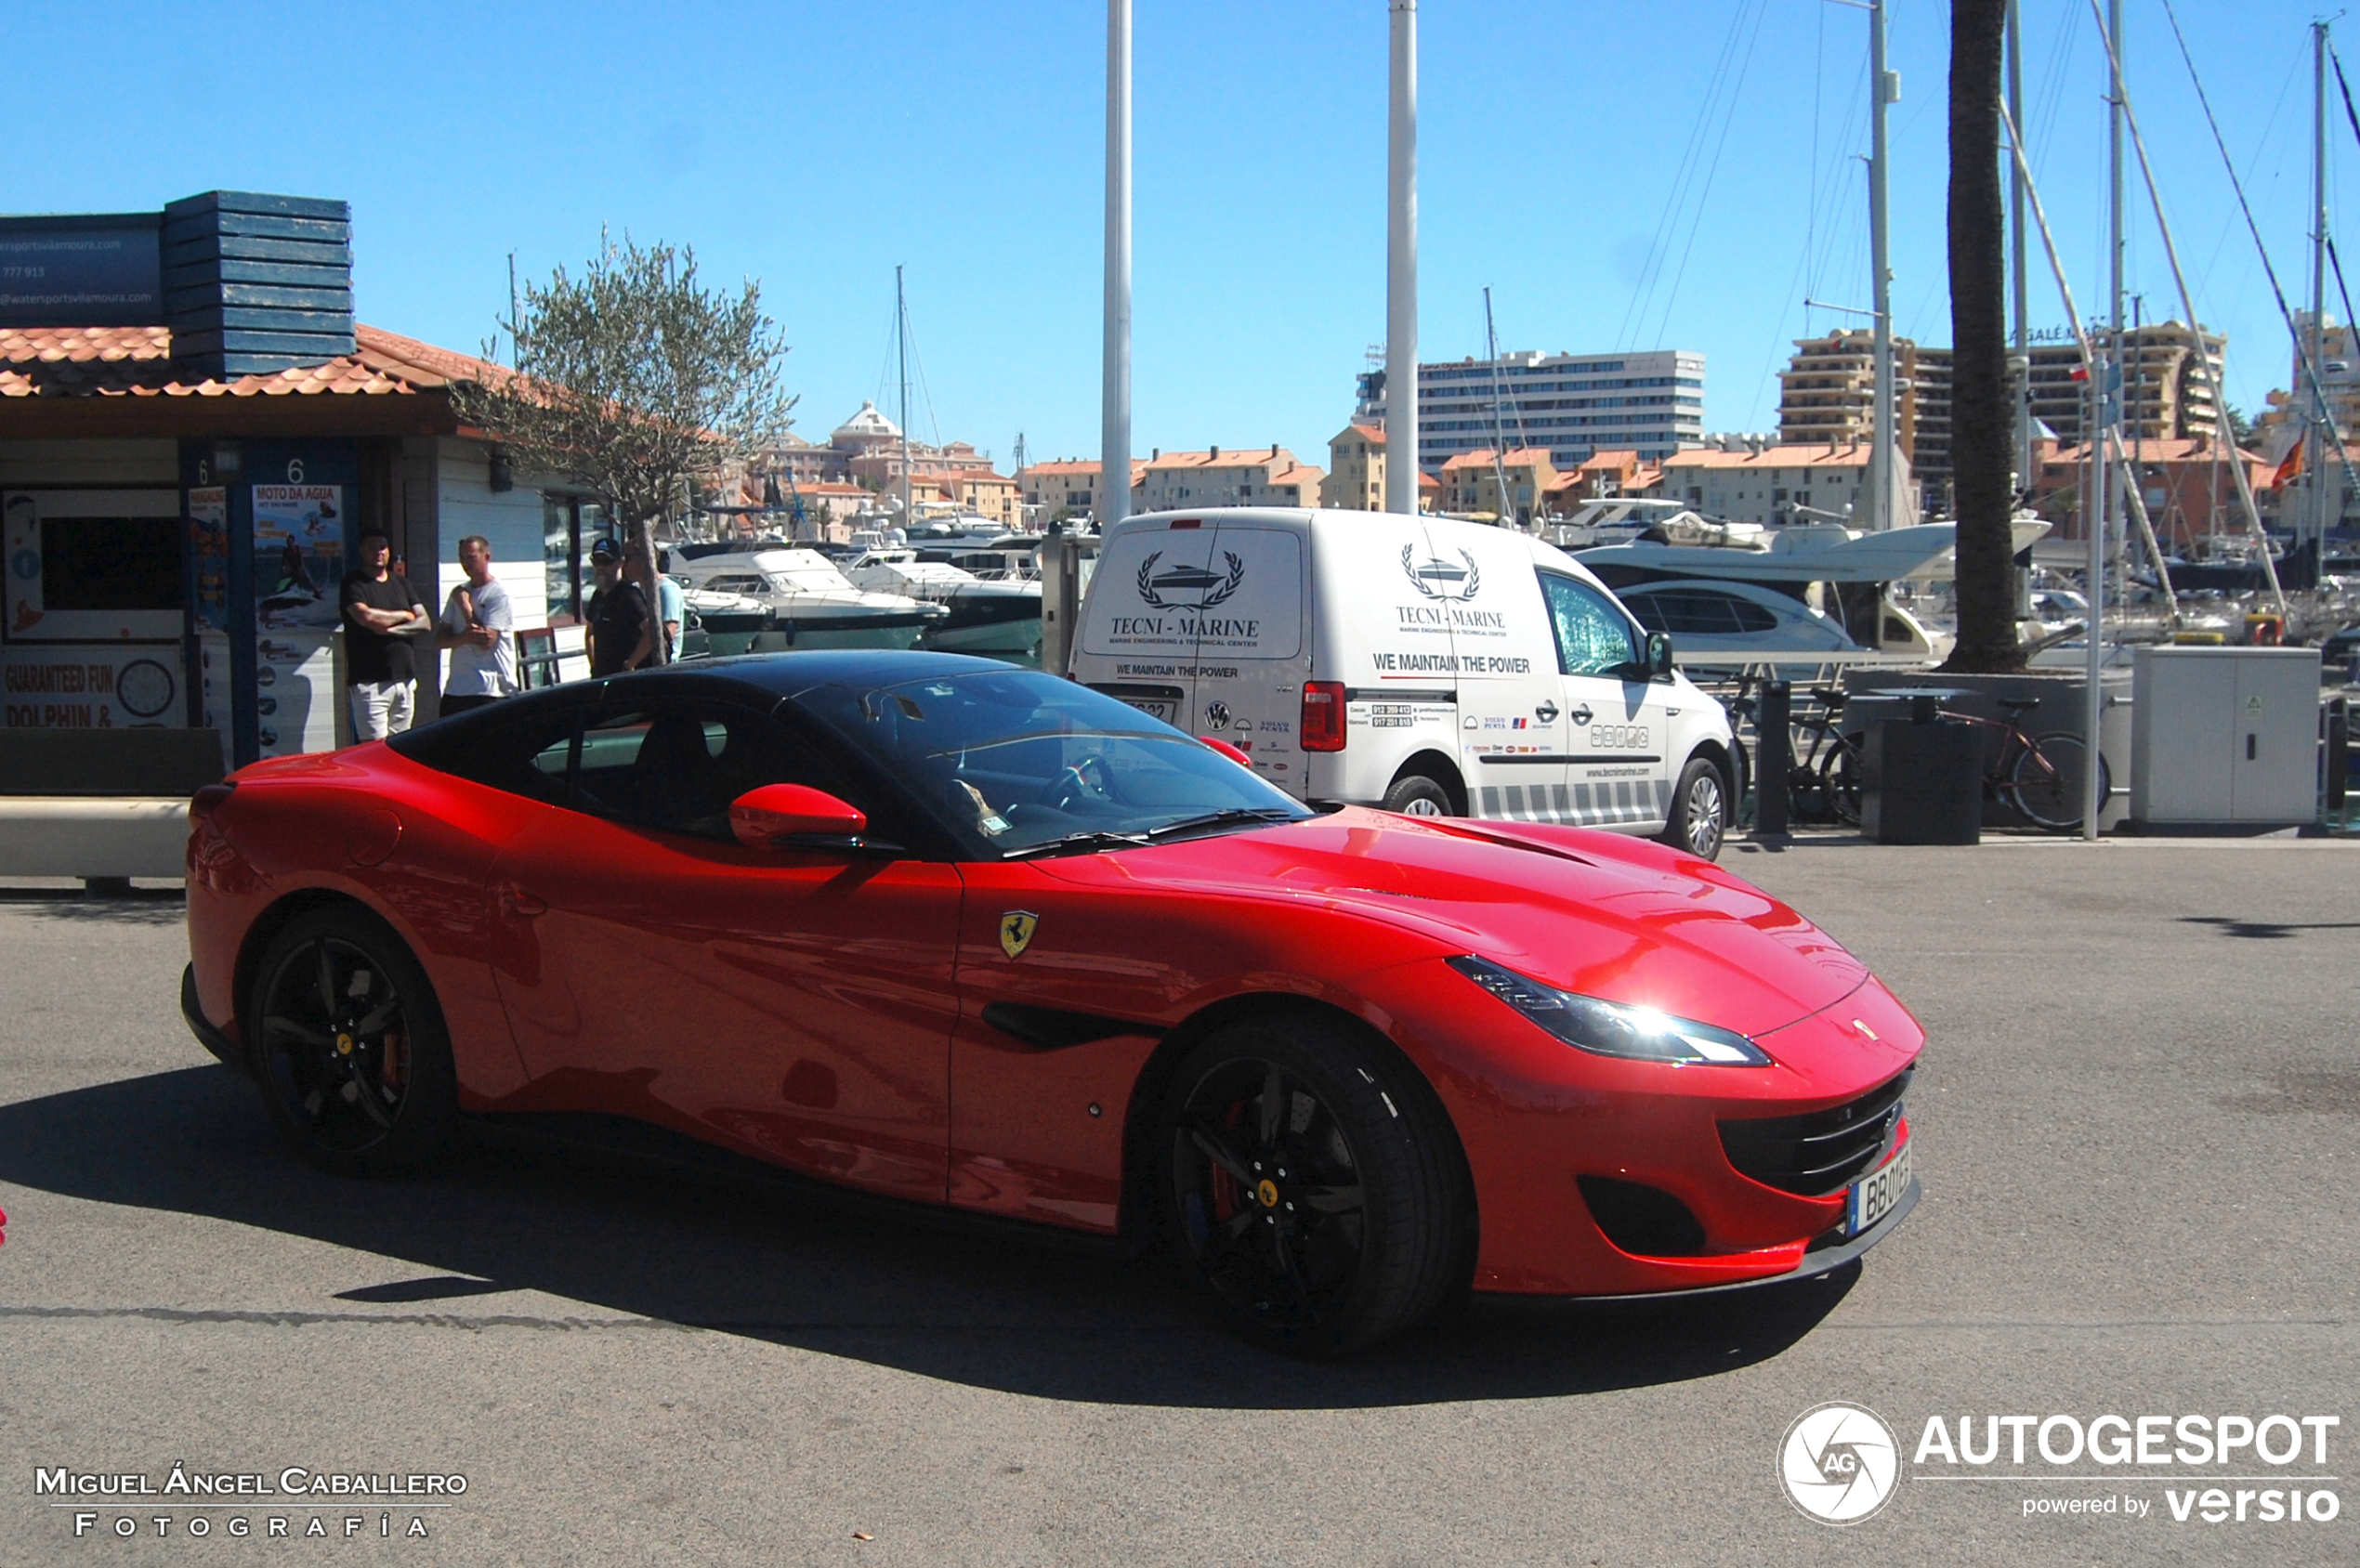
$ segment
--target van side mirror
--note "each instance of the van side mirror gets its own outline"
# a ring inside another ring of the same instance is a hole
[[[1673,651],[1671,638],[1664,632],[1648,633],[1645,648],[1647,673],[1650,679],[1668,677],[1673,671]]]
[[[758,787],[737,798],[729,807],[730,828],[738,842],[750,847],[767,847],[785,843],[798,843],[816,847],[838,846],[851,849],[869,825],[865,814],[837,797],[806,786],[782,783]]]

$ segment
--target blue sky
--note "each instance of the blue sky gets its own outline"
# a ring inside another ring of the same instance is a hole
[[[1005,462],[1021,429],[1035,458],[1096,453],[1105,7],[1089,0],[728,4],[184,4],[12,7],[0,43],[19,61],[46,61],[45,107],[0,129],[0,212],[133,210],[214,187],[345,197],[354,203],[361,319],[457,348],[476,348],[505,306],[507,255],[530,277],[591,255],[602,229],[693,244],[709,280],[755,277],[792,343],[799,431],[818,438],[871,396],[888,403],[892,268],[905,263],[924,385],[914,433],[972,440]],[[1806,329],[1803,297],[1867,305],[1865,14],[1824,0],[1723,0],[1651,4],[1427,0],[1422,14],[1422,349],[1428,359],[1482,351],[1482,287],[1493,287],[1501,346],[1581,352],[1675,346],[1708,355],[1707,428],[1769,429],[1788,341]],[[1136,0],[1134,438],[1138,449],[1285,443],[1314,463],[1349,414],[1353,377],[1383,333],[1384,0]],[[2285,335],[2157,0],[2128,0],[2130,78],[2202,313],[2230,333],[2230,398],[2249,411],[2288,377]],[[2284,283],[2305,292],[2311,9],[2292,0],[2175,0]],[[2103,309],[2104,68],[2087,0],[2026,0],[2027,137],[2084,313]],[[1893,0],[1894,299],[1898,330],[1945,344],[1946,5]],[[2180,313],[2142,200],[2130,266],[2151,316]],[[2330,130],[2336,192],[2351,189],[2360,148],[2340,118]],[[2035,321],[2065,320],[2044,269],[2035,275]]]

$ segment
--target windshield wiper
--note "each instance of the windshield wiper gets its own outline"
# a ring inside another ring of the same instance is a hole
[[[1256,808],[1232,807],[1174,821],[1149,830],[1147,838],[1157,841],[1184,832],[1238,825],[1297,819],[1295,807],[1270,806]]]
[[[1148,844],[1151,841],[1147,834],[1089,830],[1037,843],[1013,848],[1004,852],[1003,858],[1010,860],[1060,852],[1139,847]]]

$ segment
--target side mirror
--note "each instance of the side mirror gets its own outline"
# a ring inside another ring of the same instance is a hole
[[[1251,757],[1239,747],[1212,736],[1199,736],[1198,739],[1203,744],[1232,761],[1250,769],[1252,765]]]
[[[730,827],[737,841],[751,847],[767,847],[788,839],[851,841],[866,830],[866,815],[837,797],[806,786],[783,783],[761,786],[735,799],[729,809]]]
[[[1662,678],[1671,675],[1674,668],[1672,645],[1668,634],[1657,632],[1648,634],[1645,647],[1647,673],[1650,679]]]

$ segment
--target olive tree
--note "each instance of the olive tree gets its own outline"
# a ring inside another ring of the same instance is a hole
[[[515,372],[452,385],[455,413],[502,445],[517,469],[560,477],[597,497],[623,528],[626,562],[657,612],[654,523],[693,495],[696,487],[749,460],[784,431],[794,401],[782,385],[783,333],[761,310],[758,283],[749,279],[736,294],[701,286],[692,250],[658,243],[643,247],[628,240],[605,245],[577,276],[559,267],[546,284],[527,283],[514,321],[503,321],[515,346]],[[664,662],[669,651],[658,629],[652,660]]]

